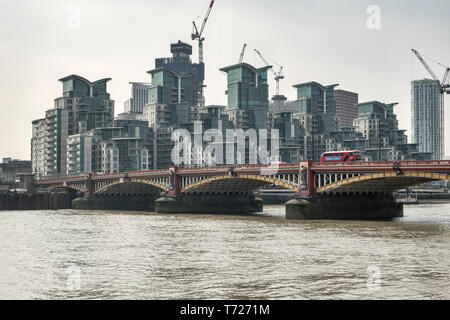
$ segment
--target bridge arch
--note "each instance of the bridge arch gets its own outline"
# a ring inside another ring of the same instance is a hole
[[[85,188],[75,185],[67,185],[63,186],[64,188],[77,191],[82,193],[86,193],[87,191],[86,192]]]
[[[237,175],[222,175],[210,177],[201,180],[184,186],[181,190],[182,193],[194,193],[192,192],[207,193],[211,192],[222,193],[247,193],[255,191],[266,185],[273,184],[298,192],[298,181],[292,181],[291,183],[267,176],[263,176],[246,174],[239,174]]]
[[[158,194],[165,191],[169,191],[168,187],[156,182],[145,179],[130,179],[123,181],[120,180],[112,182],[102,186],[95,190],[94,194],[99,195],[133,194],[140,195],[145,194],[160,195]]]
[[[405,172],[398,174],[392,171],[387,172],[383,172],[366,174],[352,177],[333,182],[317,189],[317,193],[338,192],[370,192],[391,193],[406,187],[433,181],[440,180],[450,180],[450,175],[439,173],[432,173],[415,171]]]

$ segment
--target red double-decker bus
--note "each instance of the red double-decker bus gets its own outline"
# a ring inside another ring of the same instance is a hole
[[[327,152],[323,153],[321,157],[320,162],[347,162],[360,161],[362,160],[362,156],[360,151],[358,150],[352,150],[348,151],[339,151]]]

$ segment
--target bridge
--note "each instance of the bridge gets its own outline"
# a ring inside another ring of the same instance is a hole
[[[326,207],[328,211],[348,211],[341,216],[352,218],[355,214],[349,214],[350,210],[356,212],[366,208],[360,207],[366,202],[372,208],[373,214],[366,214],[367,218],[378,217],[383,210],[392,211],[389,216],[398,216],[402,211],[394,201],[392,193],[406,187],[437,180],[450,180],[450,161],[404,161],[317,163],[310,161],[301,161],[297,163],[269,165],[250,165],[188,168],[172,167],[168,169],[106,174],[89,174],[41,178],[34,181],[37,187],[55,187],[71,189],[84,196],[84,204],[101,209],[106,209],[105,203],[115,202],[114,207],[119,203],[126,208],[143,205],[143,209],[151,209],[154,205],[157,212],[208,212],[212,209],[232,212],[240,210],[249,211],[259,211],[261,205],[255,197],[255,192],[263,186],[274,185],[296,191],[300,198],[286,206],[287,217],[307,218],[316,217],[323,218],[329,215],[320,213]],[[349,204],[356,207],[351,209]],[[299,216],[298,211],[304,212]]]

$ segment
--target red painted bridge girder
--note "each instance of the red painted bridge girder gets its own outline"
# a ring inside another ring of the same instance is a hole
[[[450,160],[425,160],[423,161],[385,161],[363,162],[346,162],[334,163],[330,162],[326,163],[313,163],[312,167],[312,171],[316,173],[353,173],[362,172],[366,173],[371,172],[381,172],[394,170],[398,168],[402,171],[411,171],[434,172],[450,172]]]
[[[404,172],[417,172],[440,173],[450,174],[450,161],[433,161],[396,161],[362,162],[314,163],[311,161],[302,161],[295,163],[287,164],[283,163],[270,167],[267,165],[251,165],[204,167],[186,168],[174,167],[166,169],[151,170],[102,174],[90,174],[71,175],[52,177],[46,177],[34,180],[37,186],[62,187],[78,184],[85,184],[86,194],[94,194],[93,185],[98,182],[113,183],[111,182],[128,179],[169,178],[172,186],[170,192],[172,194],[179,194],[181,190],[180,178],[185,177],[209,177],[229,175],[234,175],[238,177],[242,175],[270,176],[272,172],[281,175],[298,174],[299,178],[299,193],[306,193],[310,195],[317,193],[314,184],[314,176],[321,174],[334,174],[338,173],[345,174],[362,174],[382,172],[390,172],[394,171],[401,175]],[[301,190],[300,179],[302,169],[307,171],[307,180],[303,183],[307,186],[307,190]]]

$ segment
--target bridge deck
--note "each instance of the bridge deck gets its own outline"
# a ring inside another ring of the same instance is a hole
[[[450,161],[433,161],[386,161],[364,162],[341,162],[315,163],[311,161],[302,161],[290,164],[258,165],[248,165],[184,168],[175,167],[167,169],[150,170],[102,174],[86,174],[46,177],[34,180],[37,186],[69,187],[91,194],[101,191],[106,192],[111,187],[115,186],[117,190],[122,190],[125,186],[116,186],[123,183],[129,184],[138,183],[142,185],[141,191],[146,188],[153,190],[157,189],[177,194],[183,192],[196,192],[211,189],[216,192],[223,190],[231,191],[235,189],[240,192],[246,190],[250,193],[255,188],[268,184],[273,184],[302,193],[314,194],[320,192],[357,190],[365,192],[383,190],[388,193],[409,185],[440,179],[449,179],[450,169]]]

